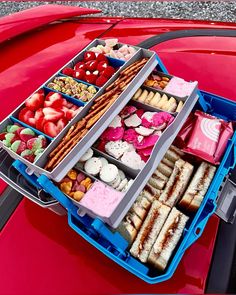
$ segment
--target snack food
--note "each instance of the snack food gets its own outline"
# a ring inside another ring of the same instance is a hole
[[[171,79],[166,76],[158,75],[158,73],[154,73],[156,72],[152,73],[144,83],[145,86],[149,86],[154,88],[162,90],[163,89],[166,87],[170,80]]]
[[[75,64],[76,65],[72,68],[64,68],[62,71],[63,74],[73,77],[79,80],[84,81],[90,84],[93,84],[99,87],[103,86],[112,76],[115,72],[115,69],[111,66],[109,61],[106,56],[100,53],[96,54],[94,52],[90,51],[86,51],[84,54],[84,59]]]
[[[14,125],[8,125],[4,131],[0,134],[0,139],[6,147],[7,147],[22,157],[30,162],[33,162],[37,160],[41,155],[44,151],[48,144],[46,138],[42,135],[38,135],[31,129],[22,127],[16,124],[12,124]]]
[[[182,110],[183,106],[183,101],[176,101],[178,100],[172,97],[168,98],[166,94],[160,94],[159,92],[153,93],[155,92],[145,89],[139,88],[137,92],[135,94],[132,99],[143,103],[160,109],[164,111],[171,112],[179,112]]]
[[[164,89],[167,93],[181,97],[185,97],[190,95],[196,87],[198,83],[196,81],[194,82],[188,82],[183,79],[176,77],[172,77],[168,84],[166,85]]]
[[[95,181],[88,191],[85,194],[80,202],[81,205],[89,210],[91,210],[96,216],[105,217],[109,217],[115,209],[122,199],[124,195],[124,193],[118,191],[105,184],[104,183],[99,181]]]
[[[148,257],[148,262],[158,269],[163,271],[166,267],[172,253],[181,237],[182,233],[189,218],[174,207],[171,211],[161,231],[156,240]]]
[[[195,212],[200,206],[207,191],[214,176],[215,171],[216,167],[212,166],[212,165],[205,162],[202,162],[191,181],[191,182],[188,187],[179,203],[179,207],[186,211]]]
[[[114,49],[118,43],[118,39],[106,39],[105,42],[105,46],[101,45],[98,45],[95,47],[90,48],[89,50],[98,54],[101,53],[113,58],[119,59],[127,61],[128,60],[136,53],[136,49],[134,47],[126,45],[121,45],[123,46],[116,48],[118,49]]]
[[[134,63],[121,72],[120,72],[119,76],[110,86],[106,88],[105,93],[95,99],[90,109],[88,114],[78,122],[70,127],[70,128],[59,144],[57,146],[50,154],[47,162],[44,168],[45,169],[50,171],[54,169],[74,147],[80,140],[82,138],[86,135],[89,130],[102,116],[119,96],[120,94],[135,76],[141,69],[146,62],[147,62],[148,58],[144,58]]]
[[[47,87],[57,91],[59,91],[67,95],[78,99],[84,102],[86,102],[90,100],[97,92],[97,91],[95,87],[91,85],[89,86],[83,83],[78,82],[71,77],[63,77],[59,76],[55,78],[52,81],[47,84]]]
[[[170,207],[166,206],[159,202],[160,201],[155,200],[152,204],[152,205],[144,222],[143,223],[141,228],[130,250],[130,253],[135,257],[136,257],[143,262],[146,263],[150,252],[153,245],[169,213],[170,209]]]

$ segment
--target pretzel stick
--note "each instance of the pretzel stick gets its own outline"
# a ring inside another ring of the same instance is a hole
[[[86,128],[88,129],[97,122],[100,118],[107,110],[113,103],[117,98],[120,95],[114,95],[107,105],[106,107],[105,107],[98,113],[87,122]]]
[[[146,59],[144,60],[143,60],[138,64],[128,69],[128,68],[121,72],[122,77],[124,75],[128,75],[134,70],[139,67],[143,66],[147,61]]]
[[[74,130],[70,132],[71,127],[66,135],[59,144],[49,155],[50,158],[54,156],[66,143],[69,140],[79,131],[85,126],[86,122],[86,121],[84,118],[80,120],[80,121],[73,125],[74,126]]]
[[[80,135],[74,139],[68,149],[66,149],[53,165],[53,170],[64,158],[74,147],[80,140],[88,131],[89,130],[85,129],[81,132],[80,131]]]
[[[110,95],[111,95],[114,90],[110,90],[112,91],[106,92],[100,96],[95,99],[94,102],[95,103],[101,100],[101,99],[105,99],[106,98]]]

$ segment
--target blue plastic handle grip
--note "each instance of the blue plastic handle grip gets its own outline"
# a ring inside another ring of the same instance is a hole
[[[38,182],[37,183],[37,178],[34,174],[30,175],[26,173],[27,166],[24,164],[19,160],[15,160],[12,165],[16,170],[22,174],[25,179],[35,187],[38,189],[42,189],[42,188]]]

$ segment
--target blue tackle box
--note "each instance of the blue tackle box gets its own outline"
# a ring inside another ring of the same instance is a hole
[[[128,242],[116,231],[107,226],[104,222],[97,218],[92,218],[87,215],[82,216],[78,215],[78,207],[67,197],[62,192],[48,177],[44,175],[37,176],[27,174],[27,166],[17,160],[10,164],[18,171],[20,175],[24,176],[31,185],[53,197],[54,205],[60,203],[62,207],[67,210],[69,226],[91,244],[111,259],[127,270],[148,283],[153,284],[159,283],[169,279],[173,274],[185,252],[202,234],[207,223],[212,214],[217,213],[220,217],[224,217],[228,221],[232,221],[235,213],[232,207],[230,217],[226,215],[230,212],[224,208],[229,208],[233,197],[224,188],[229,180],[228,178],[236,163],[236,131],[233,136],[229,141],[220,165],[217,168],[215,175],[199,209],[196,214],[189,219],[179,242],[164,272],[160,272],[147,264],[143,264],[129,253]],[[236,103],[224,98],[202,91],[198,91],[198,100],[194,108],[203,111],[220,118],[230,121],[236,121]],[[6,172],[0,171],[0,176],[4,174],[3,179],[16,189],[18,189],[15,183],[10,180],[10,176],[6,176]],[[163,64],[159,61],[159,68],[166,74],[167,72]],[[224,206],[225,202],[228,203],[228,207]]]

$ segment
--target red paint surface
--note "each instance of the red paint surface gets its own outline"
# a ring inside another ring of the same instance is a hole
[[[97,251],[68,227],[66,218],[57,216],[51,212],[40,208],[25,199],[16,210],[0,235],[0,259],[1,263],[0,272],[1,279],[0,294],[87,294],[154,293],[203,293],[211,259],[219,220],[215,217],[211,218],[202,237],[187,251],[173,278],[166,282],[156,285],[148,285],[123,269]],[[119,37],[120,41],[136,44],[153,35],[176,29],[194,28],[194,22],[188,21],[158,20],[125,20],[120,22],[111,30],[104,34],[117,19],[101,19],[97,18],[90,20],[83,20],[51,25],[7,42],[1,48],[0,93],[1,105],[0,114],[2,119],[38,87],[93,39],[100,36],[114,36]],[[235,67],[230,66],[234,61],[234,41],[228,37],[222,49],[220,44],[221,40],[216,40],[212,43],[210,38],[194,41],[181,43],[181,39],[175,40],[166,48],[164,43],[158,46],[158,51],[169,71],[174,74],[178,74],[187,79],[198,79],[201,86],[209,87],[215,92],[228,97],[230,87],[222,87],[213,82],[215,77],[219,79],[218,70],[212,60],[217,55],[217,66],[227,63],[228,75],[233,74]],[[196,27],[215,27],[208,22],[196,22]],[[219,50],[220,54],[210,55],[208,50],[209,46]],[[221,66],[220,71],[225,78],[227,73],[226,68]],[[226,28],[226,24],[218,24],[218,28]],[[198,57],[197,65],[192,66]]]
[[[203,293],[205,281],[203,276],[208,270],[218,222],[216,217],[211,218],[202,237],[187,251],[174,276],[168,281],[155,285],[150,285],[142,281],[107,258],[69,228],[66,217],[61,217],[45,209],[39,207],[25,199],[19,206],[0,235],[0,257],[1,261],[0,274],[1,279],[0,294],[16,294],[20,295],[41,294],[103,294],[150,293]]]
[[[43,6],[27,9],[27,10],[12,14],[1,18],[0,21],[0,43],[18,35],[54,21],[61,19],[69,18],[75,16],[79,16],[89,14],[99,13],[101,11],[93,9],[76,7],[59,5],[41,5]]]

